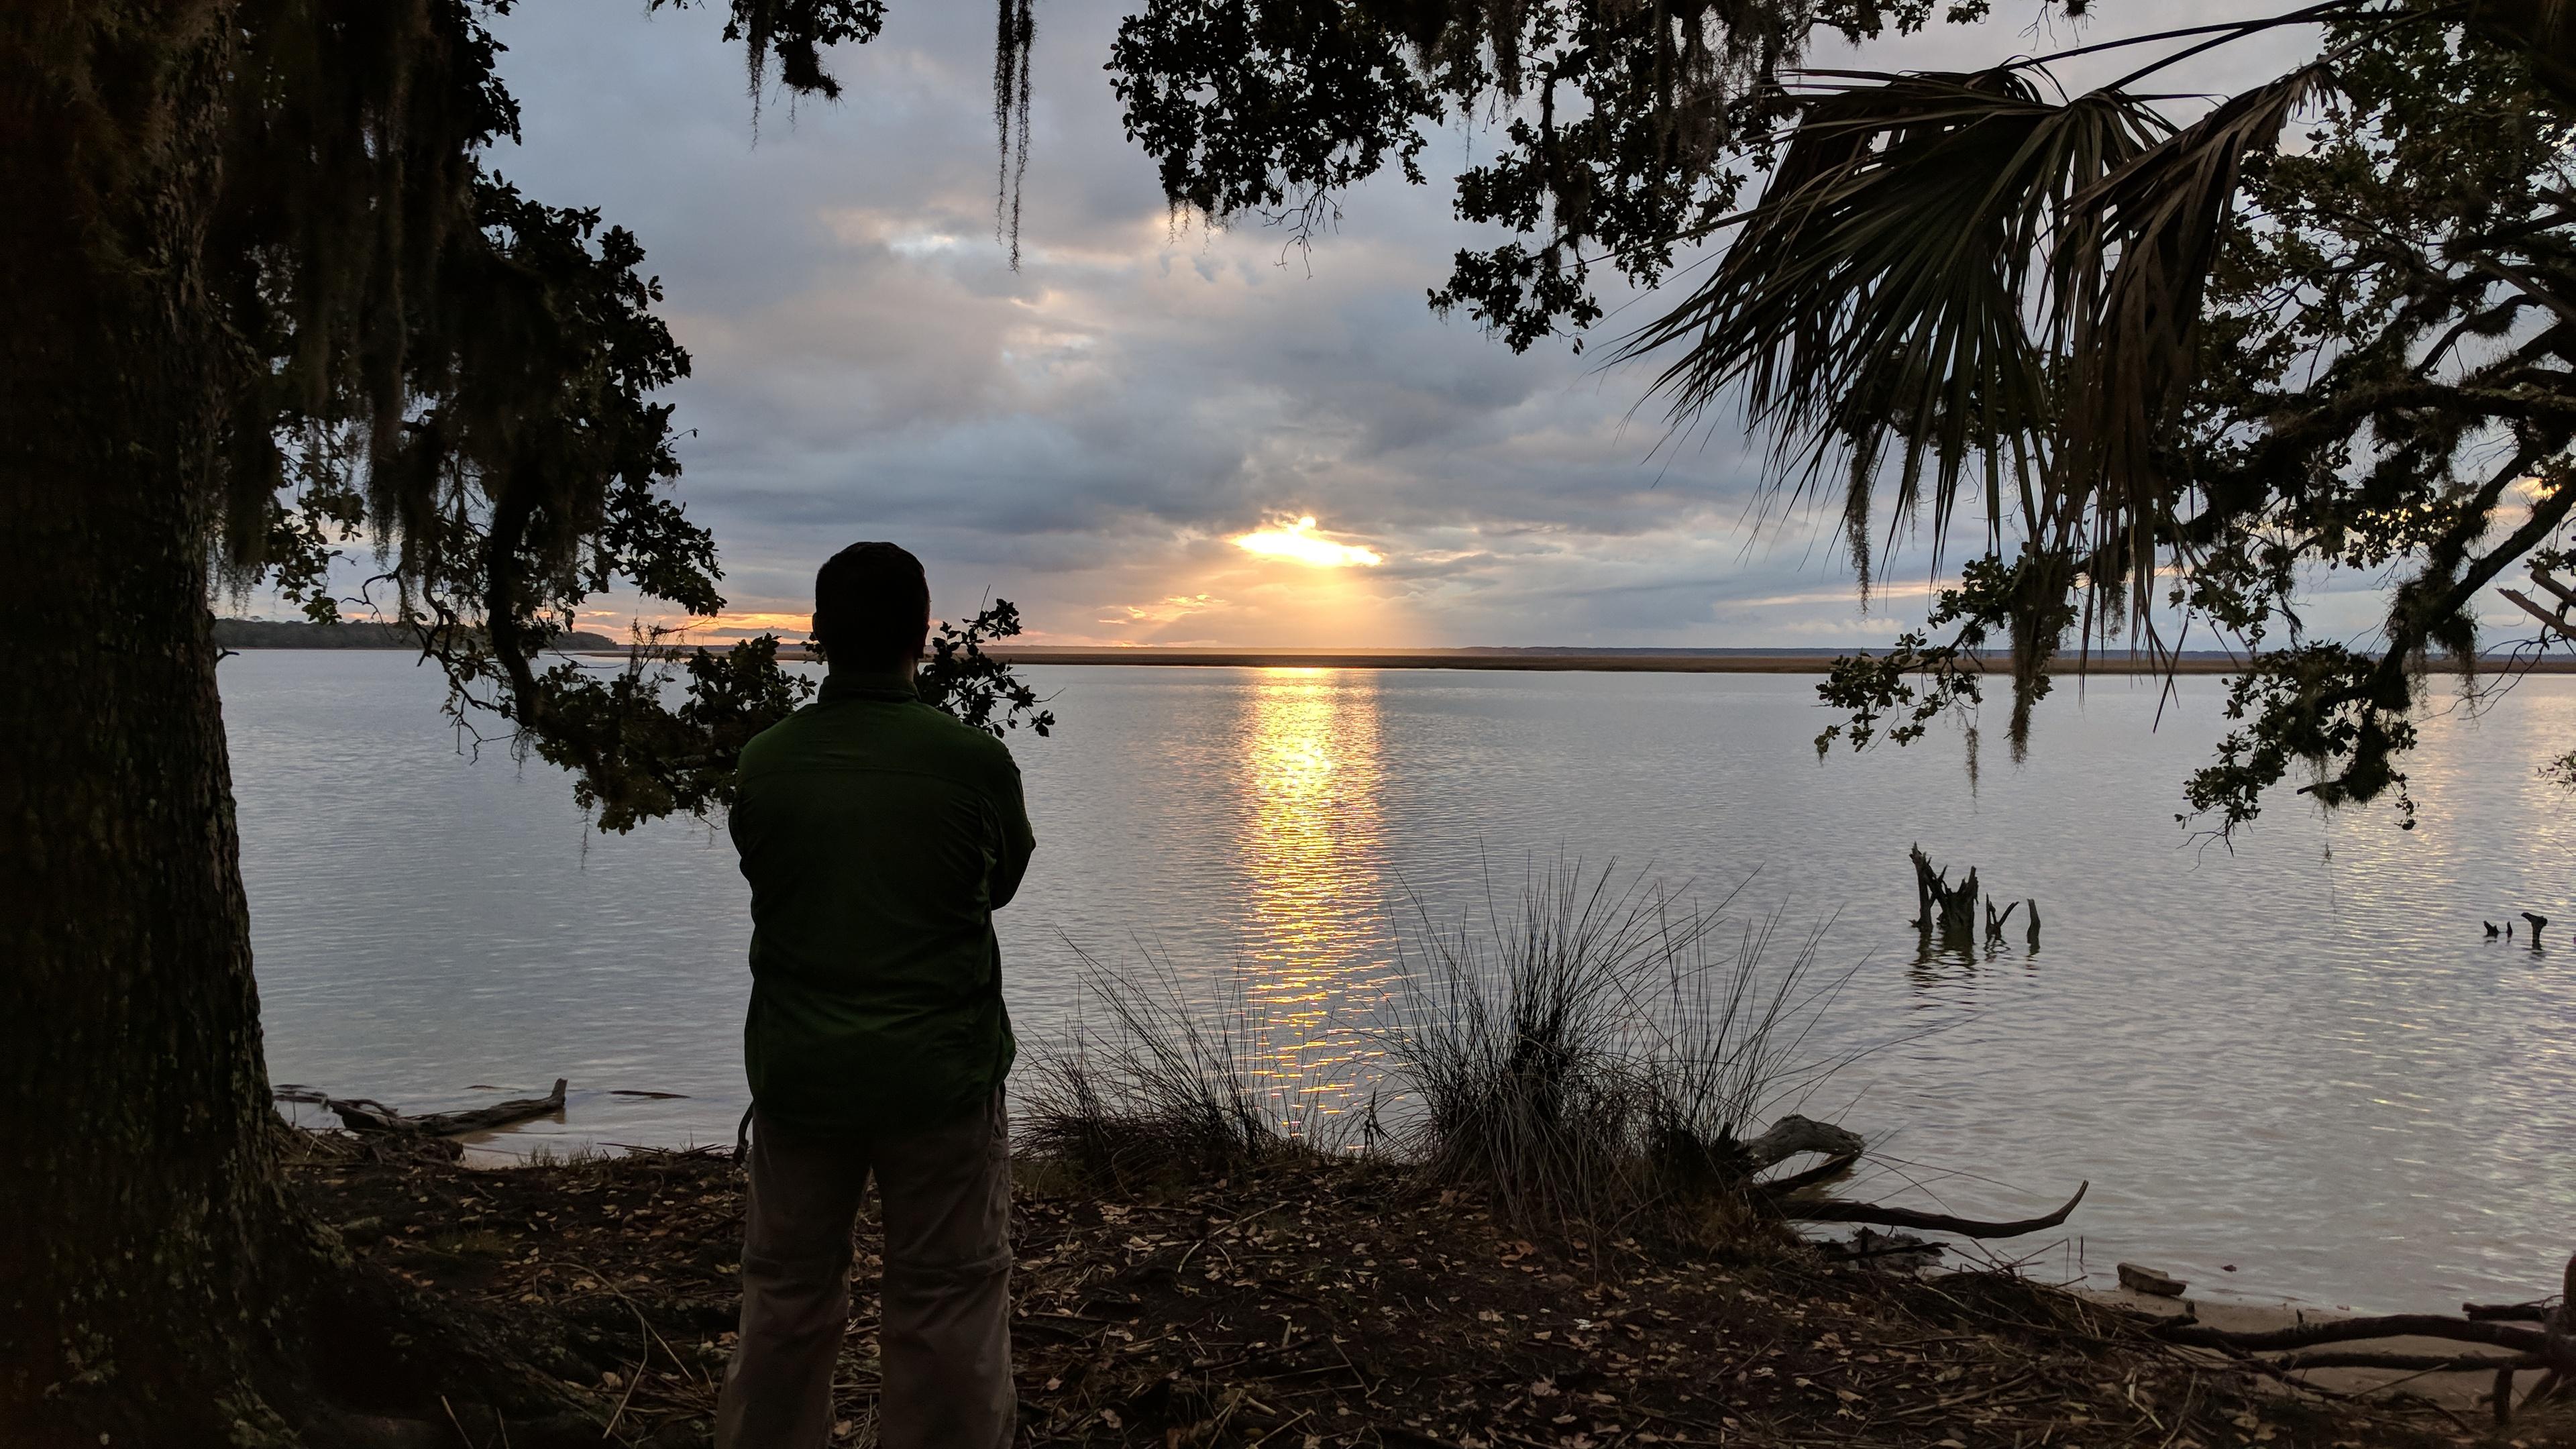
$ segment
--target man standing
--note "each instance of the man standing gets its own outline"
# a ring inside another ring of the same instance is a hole
[[[834,1364],[847,1325],[853,1224],[871,1173],[877,1181],[886,1231],[881,1323],[880,1443],[888,1449],[1004,1449],[1016,1413],[1008,1340],[1009,1166],[1002,1083],[1014,1057],[991,914],[1014,896],[1034,845],[1016,769],[1004,745],[918,700],[913,681],[930,622],[927,577],[915,556],[888,542],[859,542],[832,557],[817,574],[813,628],[830,668],[817,700],[744,747],[730,826],[752,894],[751,997],[744,1047],[754,1105],[739,1337],[718,1404],[718,1449],[822,1449],[830,1434]]]

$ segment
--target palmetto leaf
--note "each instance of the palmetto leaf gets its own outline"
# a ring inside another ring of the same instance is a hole
[[[2111,88],[2052,102],[2014,67],[1967,75],[1857,75],[1807,104],[1765,194],[1709,280],[1677,307],[1627,339],[1622,356],[1681,349],[1656,380],[1685,424],[1740,386],[1748,425],[1774,435],[1774,466],[1799,490],[1838,452],[1850,466],[1841,518],[1866,580],[1871,518],[1883,464],[1896,461],[1895,514],[1912,516],[1929,486],[1935,550],[1947,533],[1971,469],[1981,464],[1989,537],[2000,545],[2008,467],[2031,545],[2055,555],[2076,549],[2097,588],[2123,583],[2137,608],[2150,600],[2155,526],[2168,516],[2180,485],[2157,466],[2157,443],[2187,385],[2203,289],[2249,151],[2272,146],[2292,112],[2328,80],[2320,63],[2229,100],[2189,126],[2173,129],[2144,98]]]
[[[2171,129],[2140,100],[2114,91],[2049,102],[2020,73],[2007,69],[1961,75],[1864,75],[1809,102],[1763,198],[1710,278],[1684,302],[1625,341],[1622,357],[1683,348],[1657,380],[1682,420],[1694,419],[1730,388],[1743,387],[1748,425],[1774,433],[1776,463],[1803,490],[1837,452],[1850,464],[1843,520],[1866,579],[1873,484],[1883,459],[1900,456],[1897,512],[1913,512],[1930,465],[1936,544],[1950,521],[1966,469],[1981,458],[1989,521],[2003,517],[2002,480],[2008,457],[2027,505],[2056,415],[2059,370],[2033,326],[2054,327],[2038,301],[2048,277],[2034,276],[2069,205],[2153,150]]]
[[[2090,505],[2097,548],[2116,544],[2130,576],[2130,597],[2144,608],[2157,555],[2150,532],[2172,506],[2181,481],[2166,477],[2158,462],[2157,442],[2188,384],[2205,286],[2249,151],[2271,148],[2295,109],[2330,79],[2319,63],[2237,96],[2067,201],[2051,266],[2053,299],[2069,356],[2067,404],[2057,426],[2061,460],[2054,502],[2071,518]]]

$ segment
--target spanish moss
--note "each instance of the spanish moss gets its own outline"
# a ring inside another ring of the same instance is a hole
[[[1032,0],[998,0],[993,99],[998,148],[996,211],[996,239],[1007,248],[1011,270],[1018,272],[1020,265],[1021,196],[1028,156],[1030,135],[1031,61],[1035,31]]]

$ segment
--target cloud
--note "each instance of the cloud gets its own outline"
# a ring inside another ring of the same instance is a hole
[[[638,15],[633,0],[558,0],[496,18],[528,142],[496,156],[498,168],[553,204],[594,205],[641,237],[696,370],[674,393],[689,510],[717,532],[732,616],[803,616],[818,560],[855,537],[894,537],[924,555],[943,613],[995,592],[1017,600],[1040,640],[1255,644],[1741,644],[1885,640],[1921,600],[1894,587],[1866,614],[1821,520],[1762,489],[1759,453],[1728,432],[1672,441],[1637,369],[1605,369],[1549,341],[1520,356],[1423,303],[1471,232],[1449,217],[1447,188],[1379,180],[1347,196],[1340,228],[1303,255],[1257,224],[1214,232],[1173,223],[1148,160],[1125,138],[1101,65],[1127,0],[1047,5],[1035,54],[1034,130],[1017,273],[995,241],[989,11],[916,3],[894,5],[880,40],[836,54],[843,104],[768,102],[755,129],[740,56],[705,10]],[[1305,515],[1382,556],[1382,567],[1318,570],[1250,558],[1227,540]],[[1934,64],[2032,47],[2031,36],[1923,37],[1873,63]],[[1456,133],[1433,149],[1453,166],[1491,147],[1487,136]]]

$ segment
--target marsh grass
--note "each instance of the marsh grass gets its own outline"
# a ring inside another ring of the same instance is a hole
[[[1083,954],[1085,1001],[1071,1036],[1037,1061],[1023,1111],[1023,1145],[1087,1178],[1124,1184],[1181,1173],[1205,1175],[1298,1154],[1382,1156],[1429,1186],[1475,1190],[1505,1220],[1528,1230],[1617,1232],[1740,1227],[1757,1169],[1743,1145],[1772,1115],[1792,1109],[1861,1051],[1822,1049],[1818,1032],[1850,973],[1819,970],[1822,931],[1784,940],[1778,915],[1747,921],[1730,914],[1744,886],[1700,905],[1648,877],[1561,861],[1531,868],[1514,887],[1488,882],[1483,915],[1440,927],[1416,901],[1414,930],[1397,932],[1396,970],[1373,1023],[1353,1030],[1380,1050],[1367,1076],[1332,1084],[1282,1080],[1281,1029],[1240,968],[1187,982],[1165,956],[1119,970]]]
[[[1650,1219],[1726,1218],[1755,1175],[1742,1145],[1766,1113],[1792,1107],[1851,1055],[1816,1055],[1811,1045],[1823,1015],[1848,975],[1818,979],[1819,931],[1780,959],[1779,917],[1739,924],[1730,914],[1742,884],[1705,906],[1668,891],[1649,877],[1561,861],[1529,872],[1508,903],[1489,885],[1485,921],[1423,932],[1408,956],[1389,1054],[1396,1076],[1420,1104],[1398,1150],[1435,1181],[1481,1188],[1507,1219],[1528,1227],[1634,1230]]]
[[[1164,956],[1146,952],[1138,969],[1112,969],[1076,947],[1084,995],[1065,1040],[1039,1055],[1019,1109],[1022,1145],[1090,1180],[1129,1186],[1176,1174],[1209,1174],[1285,1156],[1331,1152],[1340,1136],[1308,1084],[1284,1078],[1278,1060],[1283,1024],[1250,992],[1242,969],[1217,973],[1194,991]]]

